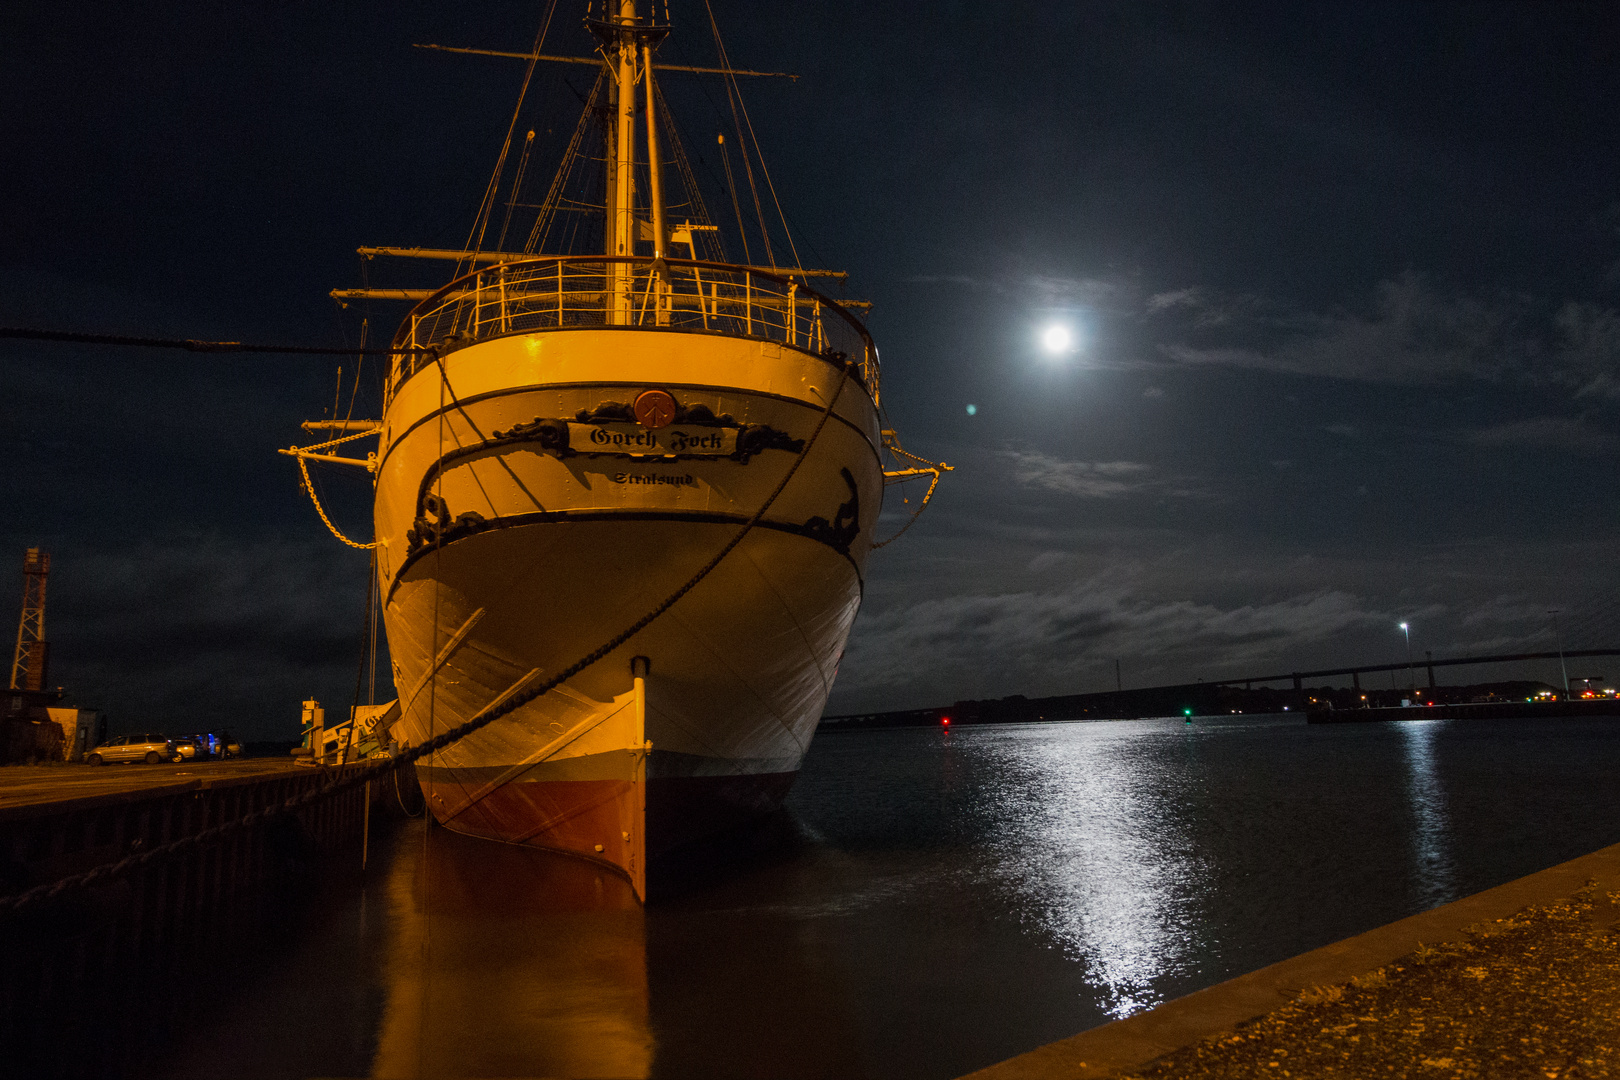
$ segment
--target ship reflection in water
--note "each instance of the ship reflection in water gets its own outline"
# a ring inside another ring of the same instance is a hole
[[[483,1076],[644,1077],[650,1075],[653,1047],[649,1018],[644,911],[626,880],[593,864],[422,827],[403,835],[386,874],[385,899],[390,938],[381,961],[386,1000],[378,1022],[374,1077]]]
[[[1292,718],[909,729],[818,736],[785,814],[658,874],[651,904],[640,908],[622,878],[585,862],[469,839],[415,820],[376,837],[367,884],[335,886],[307,907],[300,929],[250,963],[217,962],[226,988],[153,1069],[155,1076],[280,1076],[952,1077],[1255,968],[1620,840],[1620,793],[1608,771],[1620,744],[1620,724],[1601,719],[1310,726]]]

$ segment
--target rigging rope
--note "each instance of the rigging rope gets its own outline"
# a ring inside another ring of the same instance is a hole
[[[360,389],[362,372],[364,368],[364,355],[356,359],[355,377],[348,408],[344,418],[346,423],[352,420]],[[369,332],[369,317],[362,316],[360,332],[360,347],[365,347]],[[332,419],[336,419],[335,411]]]
[[[745,169],[762,235],[767,261],[773,268],[776,264],[768,230],[754,178],[742,121],[739,117],[740,91],[731,72],[731,65],[718,31],[718,26],[709,2],[704,0],[721,65],[726,72],[726,86],[729,106],[731,110]]]
[[[746,230],[740,207],[740,203],[727,151],[722,133],[718,135],[718,144],[720,148],[721,159],[726,178],[726,184],[733,203],[744,251],[745,262],[752,262],[746,237]]]
[[[372,656],[373,621],[374,603],[377,591],[377,558],[374,550],[369,559],[365,609],[362,624],[360,659],[350,713],[350,734],[344,746],[341,764],[348,765],[350,751],[356,749],[359,741],[358,728],[358,709],[365,680],[368,657]],[[367,703],[374,705],[374,700]]]
[[[543,247],[549,237],[550,226],[564,198],[562,193],[568,177],[579,158],[580,146],[593,118],[596,105],[606,78],[606,71],[599,71],[559,167],[543,200],[523,249],[525,254],[533,254]]]
[[[903,484],[926,473],[932,473],[932,481],[917,507],[903,526],[889,538],[872,544],[870,550],[876,550],[894,542],[907,532],[918,519],[930,501],[945,471],[953,471],[952,467],[943,462],[935,462],[906,450],[900,446],[897,440],[885,438],[884,450],[909,459],[926,467],[917,471],[916,475],[898,481]]]
[[[649,612],[595,650],[548,679],[525,686],[538,673],[538,669],[522,677],[473,718],[391,758],[356,767],[346,775],[335,775],[331,781],[265,808],[128,857],[12,895],[0,897],[0,915],[13,913],[72,891],[115,880],[164,859],[225,838],[247,828],[302,810],[399,769],[458,741],[561,685],[615,651],[674,605],[705,579],[756,527],[800,469],[825,428],[849,380],[852,362],[843,362],[842,373],[815,428],[794,461],[756,513],[702,568]]]
[[[675,166],[686,191],[691,218],[688,224],[716,226],[704,201],[689,159],[673,112],[669,107],[660,85],[655,85],[658,108],[664,120],[664,130],[668,138],[670,160]],[[692,257],[698,260],[698,245],[700,237],[709,261],[727,262],[725,248],[717,227],[712,230],[702,229],[692,235]],[[666,213],[674,207],[666,205]]]
[[[743,100],[709,0],[704,1],[718,52],[727,74],[728,89],[734,97],[734,123],[736,110],[740,108],[743,122],[747,125],[749,139],[753,142],[767,186],[781,222],[795,266],[803,265],[796,248],[796,244],[782,208],[745,104]],[[747,148],[744,144],[743,151],[751,188],[753,184],[752,169],[748,162]],[[760,214],[762,229],[764,225],[763,213],[758,204],[758,192],[754,189],[756,212]],[[775,266],[767,233],[765,240],[768,256]]]
[[[532,128],[526,136],[525,143],[512,184],[509,189],[505,216],[494,250],[504,252],[506,238],[516,204],[517,195],[522,186],[534,144],[536,132]]]
[[[921,501],[905,524],[894,534],[885,540],[872,543],[871,550],[877,550],[894,542],[907,532],[918,519],[923,511],[929,503],[942,477],[942,472],[935,471],[931,482]]]
[[[204,353],[254,353],[353,356],[388,356],[431,353],[431,349],[417,348],[413,349],[343,348],[252,344],[232,341],[210,341],[191,339],[168,339],[9,327],[0,327],[0,339],[33,340],[87,344],[176,349]]]
[[[499,184],[524,102],[558,0],[551,0],[536,39],[509,125],[489,186],[463,250],[474,254],[481,250],[488,220],[498,194]],[[458,277],[476,267],[476,261],[469,259],[465,270],[459,260],[454,277]]]

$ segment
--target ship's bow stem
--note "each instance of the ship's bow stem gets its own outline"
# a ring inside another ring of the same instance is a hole
[[[629,857],[628,873],[637,898],[646,902],[647,858],[646,828],[647,806],[647,773],[652,744],[647,738],[647,705],[646,682],[651,662],[644,656],[637,656],[632,661],[634,702],[633,723],[634,770],[630,788],[626,795],[631,802],[624,816],[630,820]]]

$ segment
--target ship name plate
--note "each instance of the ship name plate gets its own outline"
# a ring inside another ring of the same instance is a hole
[[[694,456],[707,457],[730,457],[738,451],[738,428],[671,426],[652,430],[635,423],[569,423],[568,447],[578,454],[620,454],[639,457]]]

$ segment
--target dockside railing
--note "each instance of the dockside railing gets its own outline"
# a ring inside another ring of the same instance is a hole
[[[643,257],[561,256],[500,263],[460,277],[417,305],[402,325],[394,343],[401,350],[440,350],[499,336],[544,330],[603,327],[665,328],[767,339],[820,355],[836,355],[853,360],[856,374],[876,399],[880,371],[876,349],[864,326],[846,307],[788,276],[730,264]],[[426,353],[406,353],[395,369],[389,390],[433,359]]]

